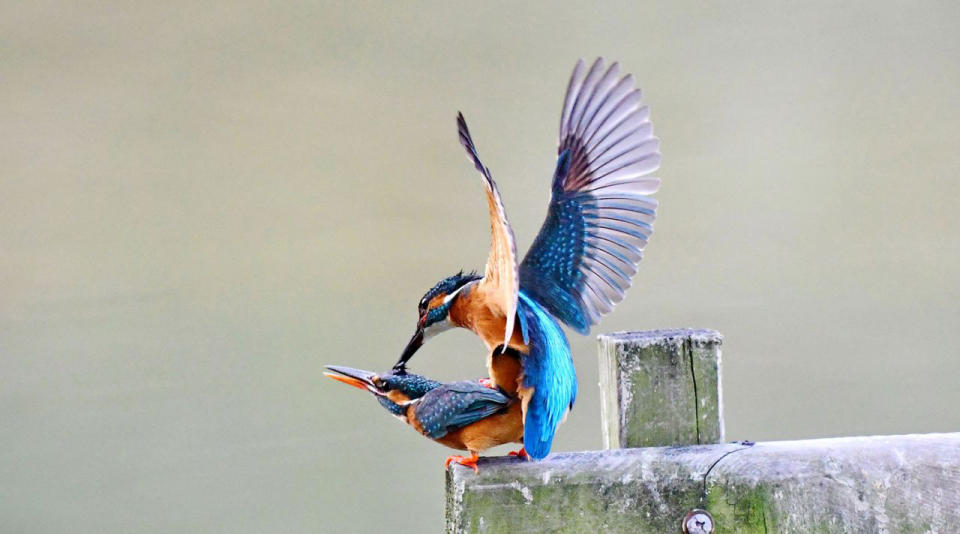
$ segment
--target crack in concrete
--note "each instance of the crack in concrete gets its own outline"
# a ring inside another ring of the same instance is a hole
[[[734,453],[752,448],[752,444],[726,452],[714,461],[703,476],[700,502],[701,500],[701,505],[706,505],[707,491],[707,479],[712,470],[718,465],[721,460]]]
[[[701,434],[699,422],[700,421],[699,412],[699,398],[693,357],[692,344],[689,340],[684,342],[688,356],[693,384],[694,396],[695,420],[697,443],[698,445],[702,444],[701,439]]]

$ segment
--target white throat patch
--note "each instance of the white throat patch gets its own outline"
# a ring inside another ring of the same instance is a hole
[[[456,326],[451,322],[449,314],[445,319],[424,328],[423,341],[425,342],[438,334],[453,328]]]
[[[459,293],[469,286],[471,286],[476,282],[468,282],[453,292],[447,295],[443,300],[443,304],[447,304],[451,302]]]

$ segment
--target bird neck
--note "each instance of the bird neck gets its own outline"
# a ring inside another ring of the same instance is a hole
[[[380,404],[394,415],[403,418],[405,417],[410,406],[425,395],[430,391],[442,385],[441,383],[423,376],[414,374],[407,374],[397,386],[385,394],[377,397]]]
[[[430,379],[420,375],[407,375],[409,377],[397,391],[391,393],[398,394],[394,401],[403,400],[414,400],[420,398],[430,391],[442,385],[440,382]]]
[[[394,415],[400,417],[404,417],[406,414],[406,406],[403,406],[394,402],[390,399],[382,396],[378,396],[377,399],[382,406]]]

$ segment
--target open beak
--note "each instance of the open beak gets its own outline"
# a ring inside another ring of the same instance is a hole
[[[363,370],[340,366],[334,366],[330,365],[325,367],[332,372],[324,372],[325,376],[360,389],[366,390],[378,395],[383,395],[372,380],[377,374],[372,372]]]
[[[401,371],[405,370],[408,361],[417,351],[423,344],[424,338],[424,329],[421,323],[411,338],[393,369],[396,371]]]

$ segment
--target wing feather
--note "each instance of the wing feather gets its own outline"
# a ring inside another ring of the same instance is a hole
[[[619,65],[613,62],[608,69],[599,57],[588,69],[582,60],[577,63],[567,87],[561,117],[557,168],[554,175],[553,192],[546,220],[519,268],[519,276],[525,292],[542,303],[549,312],[572,327],[584,333],[624,297],[652,231],[658,203],[650,196],[660,188],[660,179],[648,176],[659,168],[661,160],[659,141],[653,134],[649,108],[643,105],[632,74],[620,77]]]
[[[492,236],[491,247],[483,278],[480,283],[479,289],[486,292],[492,296],[490,304],[498,306],[506,318],[506,324],[504,336],[504,347],[508,344],[513,332],[518,300],[519,282],[517,255],[514,235],[506,215],[499,191],[488,169],[481,161],[462,113],[458,113],[457,122],[459,140],[466,150],[468,157],[482,176],[488,203]]]
[[[473,382],[457,382],[445,384],[432,390],[417,401],[414,410],[418,422],[427,436],[437,440],[450,432],[468,425],[494,414],[506,407],[509,403],[510,399],[500,392]]]

